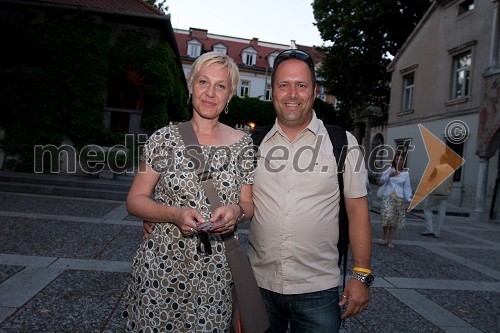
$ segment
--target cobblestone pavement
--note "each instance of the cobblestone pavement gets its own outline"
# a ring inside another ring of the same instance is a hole
[[[124,327],[121,311],[123,306],[122,298],[129,274],[131,259],[141,240],[141,222],[128,215],[123,202],[118,201],[17,193],[0,192],[0,333],[36,332],[122,332]],[[406,228],[397,231],[394,250],[376,243],[381,233],[380,216],[372,211],[373,249],[373,269],[376,276],[369,308],[357,317],[348,320],[342,332],[448,332],[452,333],[500,332],[500,223],[474,222],[465,217],[448,216],[440,239],[424,237],[418,233],[423,230],[423,220],[417,215],[408,215]],[[248,225],[240,230],[240,241],[247,248]]]

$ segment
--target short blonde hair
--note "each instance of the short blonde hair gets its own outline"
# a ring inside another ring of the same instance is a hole
[[[221,68],[227,68],[228,70],[231,83],[231,91],[230,96],[234,95],[239,81],[239,70],[236,64],[233,59],[226,55],[219,52],[212,51],[203,54],[198,57],[193,64],[187,78],[187,83],[189,88],[191,87],[193,82],[194,78],[202,67],[205,67],[218,62],[221,66]]]

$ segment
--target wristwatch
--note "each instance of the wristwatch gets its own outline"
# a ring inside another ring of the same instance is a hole
[[[367,274],[354,271],[353,271],[351,275],[351,278],[353,278],[361,282],[366,286],[368,287],[372,285],[374,281],[374,276],[371,274]]]

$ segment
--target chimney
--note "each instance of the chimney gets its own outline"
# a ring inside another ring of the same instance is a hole
[[[208,30],[205,29],[191,28],[189,30],[189,37],[191,38],[206,39],[208,38],[207,36]]]
[[[291,40],[290,47],[290,49],[297,49],[296,42],[295,40]]]
[[[258,38],[254,38],[256,37],[252,38],[251,42],[249,43],[252,45],[258,45]]]

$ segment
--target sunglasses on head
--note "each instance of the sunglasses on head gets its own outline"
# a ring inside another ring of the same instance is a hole
[[[301,60],[306,62],[310,68],[314,71],[314,64],[312,59],[310,55],[307,53],[303,51],[296,49],[289,49],[291,50],[286,50],[279,53],[275,59],[273,68],[276,69],[281,62],[288,59],[293,58]]]

